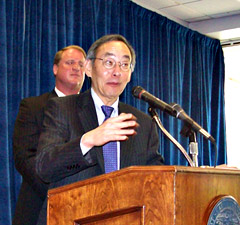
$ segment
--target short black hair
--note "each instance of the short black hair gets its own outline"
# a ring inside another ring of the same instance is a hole
[[[133,48],[130,44],[126,39],[126,38],[119,34],[108,34],[110,35],[105,35],[100,38],[93,43],[89,49],[87,53],[86,59],[91,59],[92,61],[95,57],[96,58],[97,51],[99,47],[108,42],[114,41],[118,41],[123,42],[127,46],[130,51],[131,56],[132,60],[131,62],[132,66],[132,70],[133,72],[136,62],[136,56],[135,52]]]

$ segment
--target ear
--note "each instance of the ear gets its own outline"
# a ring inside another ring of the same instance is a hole
[[[56,76],[58,69],[58,67],[55,63],[53,66],[53,72],[55,76]]]
[[[87,59],[87,61],[86,59],[84,64],[85,70],[85,72],[88,77],[92,77],[92,69],[93,65],[92,64],[92,60]]]

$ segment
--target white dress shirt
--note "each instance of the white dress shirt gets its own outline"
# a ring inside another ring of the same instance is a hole
[[[55,87],[55,91],[58,97],[65,97],[66,95],[59,90],[58,91],[57,87]]]

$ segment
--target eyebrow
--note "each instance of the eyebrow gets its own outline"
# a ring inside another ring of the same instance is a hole
[[[64,61],[75,61],[84,63],[85,59],[83,60],[78,60],[72,59],[68,59]]]
[[[103,57],[110,56],[115,56],[115,54],[108,52],[106,52],[103,56]],[[125,58],[130,60],[130,56],[128,55],[123,55],[122,59],[123,58]]]

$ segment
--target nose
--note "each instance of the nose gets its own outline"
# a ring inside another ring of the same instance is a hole
[[[73,70],[78,71],[80,70],[80,65],[77,63],[75,63],[72,67]]]
[[[121,76],[122,71],[121,66],[121,64],[120,63],[116,63],[114,68],[113,75],[114,76]]]

